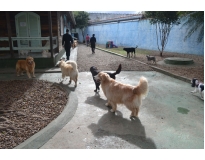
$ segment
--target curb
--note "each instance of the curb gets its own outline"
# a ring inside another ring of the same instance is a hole
[[[61,73],[61,69],[58,67],[52,67],[54,68],[40,69],[36,69],[35,67],[35,73]],[[2,69],[0,70],[0,74],[16,74],[16,69],[14,68],[15,69],[11,68],[5,68],[7,69]]]
[[[65,85],[61,85],[59,86],[63,87],[68,94],[68,101],[64,109],[60,115],[46,126],[46,127],[42,129],[38,132],[25,141],[14,148],[12,149],[38,149],[44,145],[46,143],[59,131],[71,120],[75,113],[77,109],[78,104],[78,100],[77,95],[75,92],[71,92],[68,87],[64,86]]]
[[[156,71],[172,77],[175,78],[176,78],[185,82],[190,83],[191,81],[191,79],[177,75],[169,72],[160,68],[152,66],[140,61],[130,58],[127,59],[131,59],[140,63],[148,66],[154,70]],[[106,52],[109,53],[119,56],[124,58],[128,58],[127,57],[114,52],[109,51],[98,47],[95,47],[98,49]]]

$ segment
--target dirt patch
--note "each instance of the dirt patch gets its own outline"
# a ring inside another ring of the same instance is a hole
[[[164,52],[162,58],[159,54],[159,51],[147,50],[146,49],[146,54],[141,54],[141,53],[140,49],[136,49],[136,57],[132,59],[134,59],[142,62],[162,69],[174,74],[191,79],[195,77],[199,79],[202,82],[204,82],[204,56],[197,55],[191,54],[185,54],[169,52]],[[166,57],[167,58],[169,57],[173,57],[188,58],[193,60],[195,64],[191,65],[171,65],[162,63]],[[157,64],[153,64],[149,61],[148,63],[146,55],[148,54],[152,56],[155,56]],[[132,70],[146,70],[147,67],[144,65],[140,67],[133,65]],[[97,45],[97,47],[101,48],[106,49],[104,45]],[[122,70],[128,70],[130,69],[125,66],[122,67]],[[110,61],[110,59],[109,58],[105,56],[106,61]],[[96,61],[92,61],[93,64],[98,65],[94,62]],[[129,61],[125,61],[128,62],[129,64]],[[145,68],[142,67],[144,66]]]
[[[156,52],[156,51],[149,55],[152,55],[156,57],[157,64],[152,64],[150,61],[148,62],[146,57],[143,55],[137,54],[136,58],[134,58],[150,65],[155,66],[162,69],[170,72],[171,73],[184,77],[191,79],[195,77],[199,79],[200,81],[204,82],[204,57],[202,56],[195,55],[189,54],[185,54],[173,53],[165,52],[163,57],[160,57],[158,52],[157,53]],[[188,58],[193,60],[194,62],[194,64],[188,65],[178,65],[166,64],[164,63],[164,59],[169,57],[173,57]]]
[[[15,80],[11,81],[0,81],[0,149],[8,149],[13,148],[20,144],[45,127],[53,120],[58,117],[63,110],[68,100],[68,96],[66,92],[59,86],[54,83],[49,82],[40,80]]]

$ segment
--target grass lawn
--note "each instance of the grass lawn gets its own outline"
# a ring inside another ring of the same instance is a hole
[[[127,52],[122,49],[125,47],[120,47],[120,46],[117,48],[106,48],[105,45],[97,45],[97,47],[102,48],[106,50],[120,54],[124,56],[127,56]],[[159,55],[159,51],[157,51],[142,49],[136,48],[136,54],[140,55],[138,54],[145,55],[153,55],[153,53],[156,53],[154,54]]]

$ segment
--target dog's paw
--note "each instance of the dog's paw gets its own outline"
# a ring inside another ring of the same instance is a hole
[[[106,102],[105,106],[109,106],[108,102],[107,104]]]
[[[98,92],[101,90],[97,89],[93,91]]]

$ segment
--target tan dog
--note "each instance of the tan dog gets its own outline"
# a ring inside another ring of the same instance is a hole
[[[72,48],[73,50],[76,46],[77,47],[78,42],[76,41],[78,40],[74,40],[73,45],[72,43]]]
[[[131,113],[130,117],[135,116],[133,117],[138,117],[138,115],[139,109],[142,103],[142,98],[146,96],[148,92],[148,82],[146,78],[141,76],[140,81],[137,86],[133,86],[125,84],[120,83],[109,77],[109,75],[103,72],[100,72],[99,74],[95,76],[95,79],[101,83],[101,87],[107,99],[108,103],[106,103],[106,106],[110,106],[112,107],[111,112],[115,112],[117,108],[117,104],[124,104],[131,112]]]
[[[57,65],[58,66],[61,68],[62,76],[63,80],[66,76],[69,76],[70,77],[69,84],[71,84],[72,79],[75,83],[75,88],[77,85],[78,75],[78,71],[76,62],[75,61],[71,61],[71,60],[64,62],[66,61],[62,60],[58,62]]]
[[[25,70],[29,78],[31,78],[31,73],[34,78],[35,76],[34,72],[35,70],[35,63],[33,57],[30,57],[30,56],[25,59],[27,60],[18,60],[16,64],[16,70],[17,76],[23,75],[23,73]]]

